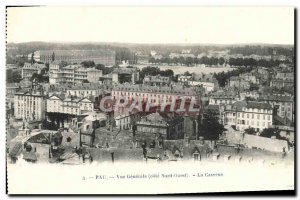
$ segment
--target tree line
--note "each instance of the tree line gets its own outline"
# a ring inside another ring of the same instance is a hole
[[[214,73],[214,77],[216,78],[218,82],[220,87],[224,87],[226,85],[227,79],[228,81],[231,77],[238,76],[241,74],[250,72],[256,68],[257,67],[251,66],[249,67],[240,67],[234,70],[226,72]]]
[[[182,57],[176,57],[172,58],[168,57],[164,57],[160,59],[155,59],[154,57],[150,57],[149,59],[149,63],[156,64],[174,64],[178,65],[179,64],[189,66],[201,64],[212,66],[210,65],[222,65],[227,64],[231,66],[253,66],[272,67],[277,66],[282,63],[289,63],[288,59],[284,61],[276,60],[270,59],[272,60],[261,59],[257,60],[253,58],[231,58],[228,60],[226,60],[222,57],[219,58],[215,57],[210,57],[204,56],[200,58],[194,57],[186,57],[180,56]]]
[[[146,75],[154,76],[159,75],[166,77],[169,77],[174,78],[174,74],[173,70],[168,69],[166,70],[161,70],[157,67],[146,66],[148,67],[144,67],[140,72],[139,75],[141,80],[143,80]]]
[[[214,65],[222,65],[226,63],[225,59],[221,57],[222,58],[210,57],[204,56],[200,58],[194,57],[186,57],[180,56],[182,57],[176,57],[172,58],[168,57],[164,57],[160,59],[155,59],[154,57],[150,57],[149,59],[149,63],[156,64],[164,64],[162,63],[171,64],[179,64],[183,65],[190,66],[197,64]]]

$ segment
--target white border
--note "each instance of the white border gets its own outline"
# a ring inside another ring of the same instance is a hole
[[[4,93],[5,87],[5,6],[8,5],[73,5],[128,5],[157,5],[157,6],[161,5],[165,6],[167,5],[172,6],[187,5],[210,6],[244,6],[248,5],[257,6],[294,6],[297,8],[299,8],[300,1],[292,0],[274,0],[270,1],[266,0],[253,0],[249,1],[231,0],[223,1],[225,0],[206,0],[202,1],[192,0],[167,0],[163,1],[159,0],[146,0],[142,1],[138,0],[106,0],[102,1],[96,0],[86,0],[82,1],[76,0],[50,0],[28,0],[24,1],[20,0],[2,0],[0,3],[0,28],[1,26],[0,33],[1,38],[0,43],[1,46],[0,51],[0,66],[4,68],[0,76],[1,85],[3,93],[0,98],[0,111],[2,114],[0,118],[1,126],[1,133],[0,142],[2,148],[0,148],[2,165],[1,182],[0,190],[1,194],[1,198],[6,199],[10,198],[5,194],[5,186],[6,188],[4,168],[5,164],[5,129],[5,97]],[[297,80],[297,92],[299,95],[299,86]],[[297,133],[299,128],[299,118],[297,118],[297,122],[298,126]],[[297,21],[297,27],[299,27],[299,20],[295,20]],[[299,149],[297,155],[297,159],[299,159]],[[296,56],[299,57],[299,49]],[[299,184],[296,185],[298,186],[297,190],[299,190]],[[62,197],[57,199],[64,199]],[[299,135],[297,138],[299,139]],[[298,143],[298,139],[296,142]],[[299,9],[298,14],[299,16]],[[24,197],[20,198],[23,199]]]

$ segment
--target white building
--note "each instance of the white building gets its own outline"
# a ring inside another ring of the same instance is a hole
[[[217,96],[215,97],[211,97],[209,100],[209,104],[212,105],[224,105],[231,104],[237,101],[236,100],[234,97],[228,96]]]
[[[87,98],[68,98],[60,97],[57,95],[53,95],[47,99],[47,112],[50,113],[58,113],[75,115],[79,115],[91,112],[94,110],[94,102],[91,100]]]
[[[179,76],[178,77],[178,82],[182,84],[187,85],[189,81],[191,81],[193,79],[192,75],[181,75]]]
[[[71,88],[67,89],[66,90],[66,94],[71,96],[80,97],[88,97],[92,96],[95,97],[99,97],[99,96],[104,94],[105,93],[104,86],[99,84],[100,83],[79,83],[81,84],[77,84]]]
[[[80,65],[70,65],[63,67],[59,66],[59,64],[55,63],[53,63],[49,65],[49,83],[52,84],[63,84],[67,83],[72,84],[81,83],[86,80],[90,82],[99,82],[99,78],[102,77],[102,70],[98,70],[94,68],[85,68]]]
[[[236,127],[236,129],[242,131],[248,128],[253,128],[257,131],[261,131],[266,128],[270,128],[272,127],[273,117],[273,110],[271,105],[267,103],[256,102],[252,101],[239,101],[229,105],[225,106],[224,117],[224,125],[232,125]]]
[[[144,101],[150,102],[156,104],[167,102],[172,102],[172,100],[179,99],[183,97],[185,97],[186,101],[190,101],[191,99],[195,99],[196,102],[198,98],[198,97],[196,93],[193,89],[189,88],[185,88],[182,86],[173,86],[169,87],[165,86],[159,86],[137,85],[127,84],[123,84],[117,86],[112,89],[112,97],[116,100],[120,98],[124,98],[130,100],[142,99]]]
[[[205,91],[209,92],[214,90],[215,88],[215,83],[211,82],[195,81],[188,81],[188,85],[193,86],[202,86],[205,90]]]
[[[44,95],[42,91],[35,90],[27,91],[23,91],[21,90],[15,94],[14,101],[14,114],[17,119],[23,119],[38,120],[42,120],[45,118],[45,114],[46,100]]]

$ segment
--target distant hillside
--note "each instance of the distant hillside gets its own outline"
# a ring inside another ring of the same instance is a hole
[[[151,50],[155,50],[161,54],[167,55],[172,52],[181,52],[182,49],[190,49],[192,53],[196,55],[205,52],[212,50],[216,51],[229,50],[231,54],[238,54],[249,55],[253,54],[262,55],[272,55],[275,51],[277,55],[294,56],[294,45],[263,44],[231,44],[227,45],[215,44],[193,44],[189,45],[183,44],[146,44],[124,43],[112,43],[90,42],[73,43],[45,42],[29,42],[25,43],[7,43],[7,56],[23,55],[27,55],[32,52],[37,50],[72,49],[108,49],[115,50],[117,54],[117,59],[125,56],[122,54],[127,54],[128,57],[130,53],[138,52],[138,51],[144,54],[149,54]]]

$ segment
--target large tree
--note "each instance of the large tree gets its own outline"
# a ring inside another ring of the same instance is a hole
[[[203,115],[200,126],[200,136],[204,137],[205,140],[218,140],[220,135],[226,130],[223,125],[219,123],[216,113],[210,111],[206,111]]]
[[[18,71],[14,71],[10,69],[8,70],[6,70],[6,82],[9,83],[17,83],[21,81],[22,79],[21,75]]]

